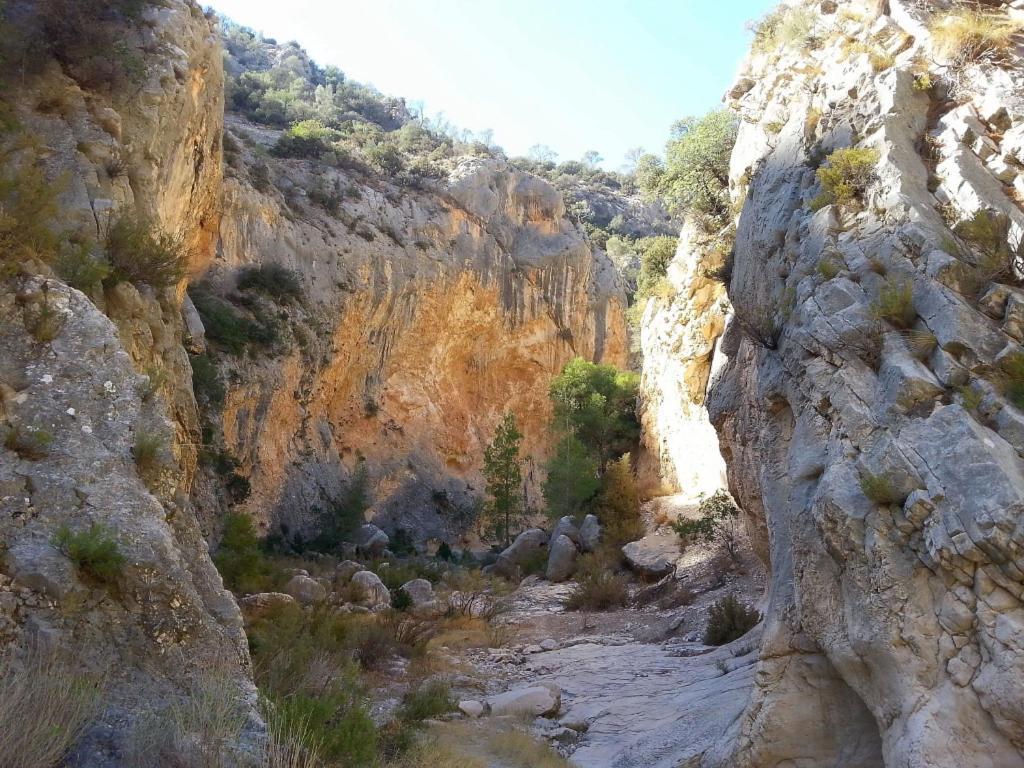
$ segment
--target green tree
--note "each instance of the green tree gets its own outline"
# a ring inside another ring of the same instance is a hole
[[[595,453],[601,465],[631,450],[639,437],[639,423],[636,412],[638,378],[635,373],[617,370],[614,366],[591,363],[581,358],[576,358],[568,363],[552,384],[549,393],[554,406],[554,426],[558,430],[574,434],[584,445]]]
[[[230,513],[225,518],[224,529],[220,545],[213,559],[227,587],[237,593],[244,594],[265,591],[272,585],[274,570],[269,561],[262,552],[256,530],[250,518],[243,513]]]
[[[592,499],[601,485],[597,460],[573,434],[567,434],[559,441],[554,454],[545,465],[547,475],[543,488],[548,513],[553,519],[568,515],[578,517],[583,509],[584,504]]]
[[[730,213],[730,199],[728,186],[730,157],[736,140],[738,125],[737,119],[728,110],[717,110],[709,113],[702,118],[688,117],[676,122],[672,128],[672,136],[666,147],[666,159],[663,169],[657,163],[640,158],[637,176],[642,189],[650,196],[662,198],[671,212],[678,215],[691,214],[702,218],[709,229],[719,229],[727,223]]]
[[[507,412],[499,424],[494,437],[484,454],[484,474],[486,481],[486,493],[488,497],[484,511],[489,531],[494,538],[505,542],[506,546],[511,543],[511,532],[514,527],[521,525],[525,518],[525,510],[522,494],[520,444],[523,436],[518,429],[514,415]]]

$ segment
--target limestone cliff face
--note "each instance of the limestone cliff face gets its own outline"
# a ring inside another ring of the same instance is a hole
[[[66,652],[80,668],[108,676],[100,719],[75,759],[79,765],[107,765],[130,737],[138,716],[158,710],[203,682],[199,675],[215,666],[231,684],[254,695],[240,613],[212,563],[189,499],[197,418],[188,359],[181,343],[180,291],[157,291],[125,283],[87,296],[67,286],[40,265],[27,264],[20,275],[5,271],[0,297],[0,415],[7,440],[0,454],[0,651],[14,645]],[[4,156],[10,164],[39,163],[62,190],[56,227],[66,228],[67,238],[102,240],[112,219],[126,212],[142,213],[182,239],[195,270],[210,259],[219,210],[223,89],[220,53],[212,24],[194,2],[170,0],[146,11],[139,24],[117,30],[128,51],[145,52],[146,71],[136,88],[112,91],[81,86],[52,61],[7,96],[27,142]],[[54,536],[62,526],[79,533],[96,524],[113,537],[125,561],[112,583],[101,583],[74,565]],[[151,439],[156,455],[143,472],[137,461],[139,439]]]
[[[1004,361],[1023,351],[1015,311],[1021,290],[984,272],[976,244],[954,238],[949,226],[986,207],[1010,217],[1010,243],[1017,244],[1024,218],[1013,190],[1021,187],[1021,71],[1012,62],[951,69],[933,47],[928,30],[940,5],[891,0],[887,3],[812,3],[814,44],[751,57],[730,97],[743,122],[731,172],[736,196],[746,198],[737,230],[735,270],[728,290],[737,314],[720,343],[727,360],[711,385],[708,408],[728,464],[729,486],[748,513],[772,565],[765,634],[752,701],[730,740],[705,756],[704,764],[743,766],[1024,766],[1024,559],[1021,548],[1024,520],[1024,412],[1007,395]],[[851,145],[878,150],[877,176],[860,206],[809,208],[818,189],[814,170],[830,152]],[[900,331],[877,312],[882,296],[908,296],[913,322]],[[996,13],[1015,13],[1016,3],[994,3]]]
[[[359,458],[365,459],[374,488],[373,518],[387,528],[404,527],[418,540],[456,536],[483,487],[480,474],[483,451],[504,411],[514,411],[524,434],[532,492],[536,491],[538,465],[547,453],[548,389],[552,377],[574,356],[622,364],[626,355],[622,287],[613,266],[567,221],[561,195],[544,181],[490,158],[462,158],[448,178],[417,189],[354,170],[340,170],[301,160],[269,160],[270,189],[258,193],[241,174],[226,182],[219,254],[206,280],[222,293],[229,292],[241,266],[277,263],[297,272],[307,297],[287,322],[311,329],[303,346],[286,344],[277,357],[221,359],[229,391],[220,417],[227,447],[239,458],[253,488],[244,509],[270,528],[307,533],[315,528],[315,512],[340,496]],[[259,163],[251,149],[274,142],[278,133],[231,118],[230,129],[243,139],[242,164]],[[339,207],[331,213],[310,201],[305,192],[317,184],[347,191]]]
[[[716,361],[715,350],[731,310],[724,286],[708,275],[708,271],[722,265],[710,263],[714,259],[702,245],[701,235],[690,225],[684,227],[677,251],[666,276],[673,295],[666,298],[652,298],[645,309],[640,333],[643,362],[641,384],[641,411],[643,451],[639,470],[644,483],[651,487],[662,486],[694,500],[701,494],[710,494],[725,485],[725,465],[720,454],[717,436],[708,418],[705,403],[708,384]]]

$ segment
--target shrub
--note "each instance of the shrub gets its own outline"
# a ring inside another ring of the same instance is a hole
[[[62,525],[56,532],[53,538],[53,545],[73,562],[80,573],[101,584],[114,584],[120,574],[125,563],[125,559],[111,530],[99,523],[93,523],[86,531],[74,532],[66,525]]]
[[[896,487],[890,478],[884,475],[875,475],[866,471],[862,476],[860,482],[861,490],[868,499],[877,504],[882,505],[898,504],[904,502],[905,496]]]
[[[302,286],[297,275],[294,271],[276,263],[268,263],[257,266],[246,267],[242,271],[237,284],[238,289],[244,291],[254,290],[264,293],[280,303],[285,303],[295,300],[301,300],[303,296]]]
[[[1000,364],[1005,381],[1004,386],[1005,393],[1010,402],[1019,409],[1024,410],[1024,353],[1014,353],[1005,357]]]
[[[668,267],[674,256],[678,243],[678,239],[674,237],[664,236],[642,238],[636,242],[636,247],[640,255],[641,264],[638,279],[637,296],[641,298],[651,295],[657,283],[666,278]]]
[[[994,280],[1010,282],[1018,282],[1024,271],[1024,243],[1015,247],[1010,244],[1010,232],[1012,223],[1009,217],[999,211],[980,209],[969,219],[956,225],[953,230],[975,253],[978,282],[983,286]]]
[[[0,260],[18,261],[35,257],[48,264],[56,257],[61,240],[59,233],[53,227],[53,223],[61,221],[58,197],[65,184],[48,182],[43,168],[32,163],[24,163],[12,172],[0,174],[0,236]]]
[[[720,283],[727,287],[730,285],[735,264],[735,250],[730,250],[725,256],[721,265],[705,271],[705,276],[710,279]]]
[[[165,465],[166,459],[166,440],[163,435],[146,431],[138,428],[132,450],[132,454],[139,472],[144,479],[150,480],[159,475]]]
[[[698,539],[710,543],[716,543],[724,548],[734,562],[738,559],[737,540],[737,529],[739,509],[725,490],[719,490],[709,497],[701,496],[698,512],[700,516],[696,519],[678,518],[672,524],[673,529],[686,544]]]
[[[435,680],[408,691],[404,696],[397,712],[398,716],[402,721],[416,723],[435,718],[456,710],[456,703],[451,693],[450,685],[446,681]]]
[[[813,11],[804,7],[784,7],[772,11],[754,26],[754,36],[753,47],[756,52],[769,53],[791,45],[803,46],[807,41],[814,26],[815,15]]]
[[[838,276],[842,269],[841,265],[831,257],[824,257],[818,262],[817,269],[825,280],[831,280]]]
[[[112,267],[94,253],[94,243],[87,240],[75,243],[67,243],[62,247],[54,265],[57,273],[67,284],[86,293],[90,293],[105,280],[110,276]]]
[[[220,544],[213,559],[227,587],[236,593],[245,594],[267,591],[284,579],[283,575],[269,560],[261,550],[255,527],[249,517],[245,514],[232,512],[225,516],[224,528]]]
[[[189,356],[192,369],[192,380],[194,393],[201,406],[203,405],[216,407],[222,405],[225,397],[225,388],[220,379],[217,367],[208,353],[199,355]]]
[[[438,559],[451,562],[454,558],[454,556],[451,547],[447,542],[442,542],[439,546],[436,555]]]
[[[391,607],[398,611],[402,612],[406,611],[413,606],[413,600],[410,594],[404,588],[400,587],[391,591]]]
[[[188,685],[185,695],[173,699],[162,710],[145,712],[136,722],[127,742],[123,763],[126,768],[147,768],[154,765],[195,766],[199,768],[227,768],[238,764],[240,742],[249,717],[246,696],[232,678],[231,661],[227,659],[211,669],[208,665]]]
[[[203,322],[207,339],[233,354],[242,354],[249,346],[266,347],[272,346],[278,339],[277,325],[268,315],[260,322],[251,321],[237,312],[230,304],[202,290],[190,294]]]
[[[748,608],[738,601],[735,596],[730,594],[713,604],[709,610],[709,623],[705,632],[704,641],[706,645],[721,646],[741,637],[754,628],[761,619],[760,613],[752,607]]]
[[[913,301],[913,287],[909,281],[899,281],[887,278],[880,290],[878,299],[872,304],[872,313],[876,319],[885,321],[897,328],[906,329],[913,325],[917,317]]]
[[[49,283],[44,283],[41,297],[39,301],[32,304],[26,311],[26,326],[33,338],[40,343],[48,343],[57,338],[64,325],[65,319],[64,314],[56,310],[50,302],[49,293]]]
[[[249,169],[249,178],[254,188],[261,193],[267,192],[270,188],[271,184],[269,168],[264,162],[255,162]]]
[[[304,120],[294,124],[291,128],[283,133],[269,152],[275,156],[285,158],[315,159],[320,157],[330,149],[330,143],[337,140],[342,135],[337,131],[327,127],[321,122],[317,120]]]
[[[880,159],[880,151],[870,148],[847,148],[834,151],[827,158],[827,165],[821,167],[815,172],[823,190],[811,203],[812,209],[816,210],[831,204],[845,205],[862,202],[868,187],[876,178],[875,168]]]
[[[595,554],[587,554],[580,558],[576,575],[576,581],[566,603],[566,609],[571,610],[602,611],[624,606],[629,598],[625,577],[614,569],[614,564],[608,559]]]
[[[106,236],[105,245],[106,256],[110,266],[109,283],[128,282],[148,285],[157,290],[173,286],[186,276],[187,257],[180,239],[157,229],[153,223],[136,214],[124,214],[111,224]]]
[[[6,765],[12,768],[48,768],[67,764],[68,753],[79,741],[97,714],[104,683],[101,678],[84,676],[59,657],[34,649],[19,664],[12,661],[10,645],[4,657],[0,657],[0,752]]]
[[[17,454],[20,458],[32,461],[37,461],[46,457],[49,452],[49,447],[53,440],[53,436],[49,431],[39,428],[23,428],[19,425],[15,425],[8,428],[4,438],[4,447]]]
[[[956,66],[963,66],[981,61],[1004,62],[1015,45],[1015,36],[1021,32],[1021,24],[1004,14],[969,8],[959,8],[935,17],[930,29],[933,48],[938,56],[951,62]]]

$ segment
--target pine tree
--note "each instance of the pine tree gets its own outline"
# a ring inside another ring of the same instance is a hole
[[[522,435],[519,431],[513,414],[506,413],[496,431],[493,441],[484,452],[484,472],[488,499],[484,511],[489,531],[496,539],[504,541],[506,546],[511,542],[511,532],[513,528],[522,524],[525,518],[525,511],[522,495],[521,461],[519,454]]]
[[[601,482],[598,469],[598,462],[581,442],[574,435],[567,435],[560,440],[554,454],[545,466],[547,477],[543,485],[543,490],[549,516],[556,519],[566,515],[579,516],[585,503],[592,499],[599,489]]]

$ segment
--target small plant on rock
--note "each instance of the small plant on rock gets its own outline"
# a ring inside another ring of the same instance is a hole
[[[822,191],[811,203],[812,210],[817,210],[831,204],[844,205],[861,203],[869,186],[876,178],[876,167],[880,159],[880,153],[877,149],[852,147],[834,151],[827,158],[827,164],[816,171]]]
[[[144,430],[140,428],[136,434],[135,442],[132,449],[132,454],[140,474],[145,479],[150,480],[157,476],[165,466],[166,456],[166,440],[162,435]]]
[[[20,458],[32,461],[37,461],[46,457],[49,452],[49,447],[53,440],[53,436],[48,430],[37,428],[22,428],[19,424],[8,428],[4,441],[4,447],[16,453]]]
[[[883,474],[876,475],[866,471],[861,477],[860,484],[862,491],[867,498],[876,504],[883,505],[902,503],[905,497],[896,487],[892,480]]]
[[[738,639],[754,628],[761,619],[761,613],[754,608],[743,605],[735,596],[730,594],[713,604],[709,610],[709,623],[704,636],[704,641],[706,645],[720,646]]]
[[[911,327],[918,316],[913,302],[913,288],[911,282],[892,279],[887,279],[880,290],[878,298],[872,305],[872,313],[876,319],[883,320],[900,329],[907,329]]]
[[[94,522],[86,531],[74,532],[66,525],[62,525],[53,536],[53,544],[74,563],[80,573],[102,584],[113,584],[121,573],[125,559],[112,532],[105,526]]]
[[[241,272],[237,285],[238,289],[242,291],[255,290],[266,294],[279,303],[284,303],[303,298],[302,286],[297,275],[294,271],[276,263],[268,263],[257,266],[246,267]]]
[[[1001,363],[1001,367],[1004,379],[1004,391],[1011,403],[1019,409],[1024,410],[1024,354],[1014,353],[1005,358]]]
[[[672,528],[687,545],[696,540],[702,540],[707,543],[717,543],[726,551],[733,562],[738,560],[738,531],[739,509],[725,490],[719,490],[709,497],[701,497],[699,508],[699,515],[698,519],[678,518],[672,524]]]
[[[959,8],[936,17],[930,29],[934,51],[941,57],[951,62],[955,68],[983,61],[998,63],[1006,61],[1014,46],[1015,37],[1021,32],[1021,22],[1010,19],[1006,14],[971,8]]]

